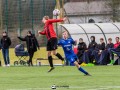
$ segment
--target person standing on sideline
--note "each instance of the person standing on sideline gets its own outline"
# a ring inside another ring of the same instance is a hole
[[[17,37],[22,41],[26,41],[28,53],[29,53],[29,57],[28,66],[33,66],[32,57],[33,59],[34,53],[35,52],[37,51],[37,46],[39,50],[39,45],[37,40],[35,36],[36,35],[33,35],[31,31],[28,31],[27,34],[28,35],[23,38],[19,36]]]
[[[52,54],[58,57],[58,58],[64,62],[64,58],[58,53],[56,52],[58,41],[57,40],[57,36],[54,29],[53,24],[53,23],[62,22],[66,20],[66,18],[60,19],[49,19],[49,16],[44,16],[42,22],[45,24],[44,29],[43,31],[38,31],[39,34],[46,35],[47,39],[48,39],[47,44],[48,58],[49,63],[51,68],[50,69],[48,72],[51,72],[54,68],[53,63],[53,59],[51,53],[54,53]]]
[[[1,44],[2,52],[5,64],[5,66],[8,66],[9,68],[10,64],[9,53],[9,48],[11,44],[11,39],[8,37],[7,32],[3,32],[1,40]]]

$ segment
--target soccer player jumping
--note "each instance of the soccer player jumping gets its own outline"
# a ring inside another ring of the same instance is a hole
[[[66,18],[60,19],[49,19],[49,16],[44,16],[42,21],[45,25],[44,24],[44,29],[41,33],[41,31],[38,31],[39,34],[46,35],[47,39],[48,39],[47,44],[48,58],[49,63],[51,68],[50,69],[48,72],[51,72],[54,68],[53,63],[53,59],[51,53],[54,53],[52,54],[56,56],[64,62],[64,58],[58,53],[56,52],[58,41],[57,40],[57,36],[54,30],[53,23],[60,22],[62,22],[66,20]]]
[[[76,44],[76,41],[75,41],[71,38],[68,37],[68,33],[69,32],[65,31],[62,33],[63,39],[61,39],[59,40],[58,45],[61,45],[64,51],[66,59],[67,60],[71,63],[74,63],[75,65],[78,69],[80,71],[86,75],[90,76],[90,74],[83,69],[78,63],[77,61],[78,59],[73,50],[72,49],[72,45]]]

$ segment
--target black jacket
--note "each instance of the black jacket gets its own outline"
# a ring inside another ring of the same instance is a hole
[[[84,52],[87,48],[86,43],[82,42],[83,43],[79,43],[77,48],[78,52],[77,55],[79,59],[81,56],[82,56]]]
[[[8,49],[11,44],[11,39],[7,36],[3,37],[1,39],[1,47],[5,49]]]
[[[90,36],[93,37],[94,40],[89,43],[88,48],[89,49],[93,50],[97,47],[97,43],[95,41],[95,37],[94,36]]]
[[[98,44],[95,49],[95,50],[99,50],[97,51],[101,50],[105,50],[105,43],[103,42],[102,44]]]
[[[91,41],[93,42],[89,42],[91,43],[89,44],[88,49],[92,49],[93,50],[97,47],[97,43],[95,41]]]
[[[106,49],[113,48],[114,48],[114,44],[112,43],[106,45]]]
[[[85,43],[83,42],[78,44],[78,49],[77,47],[78,52],[85,51],[87,47]]]
[[[39,49],[39,45],[37,40],[35,36],[33,35],[31,36],[26,36],[25,38],[17,37],[22,41],[26,41],[28,53],[31,49],[34,53],[35,52],[37,51],[37,46]]]

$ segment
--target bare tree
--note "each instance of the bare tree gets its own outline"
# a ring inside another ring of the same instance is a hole
[[[118,21],[116,22],[120,21],[120,0],[107,0],[106,5],[112,10],[112,14],[113,18],[112,16],[113,23],[114,22]]]

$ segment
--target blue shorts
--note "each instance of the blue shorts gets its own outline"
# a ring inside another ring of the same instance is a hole
[[[75,63],[73,62],[77,61],[78,58],[77,55],[71,55],[65,58],[71,63]]]

